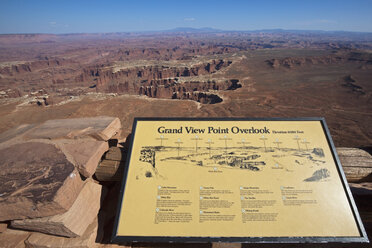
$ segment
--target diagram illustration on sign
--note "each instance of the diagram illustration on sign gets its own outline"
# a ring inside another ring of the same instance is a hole
[[[215,170],[236,169],[251,171],[255,173],[265,173],[266,170],[282,170],[289,173],[299,170],[312,169],[313,173],[302,179],[307,182],[322,181],[330,177],[330,173],[328,169],[321,166],[325,164],[323,149],[318,147],[312,147],[310,142],[300,138],[296,135],[293,139],[297,145],[297,148],[287,148],[284,143],[280,148],[281,142],[277,139],[273,140],[272,145],[266,143],[268,139],[263,136],[259,139],[264,141],[262,146],[257,146],[249,145],[245,138],[237,142],[225,135],[215,142],[209,138],[205,145],[197,142],[203,140],[199,135],[189,139],[195,141],[195,146],[181,146],[183,143],[180,138],[173,142],[162,142],[169,139],[162,136],[160,137],[161,143],[157,146],[142,146],[140,154],[139,161],[143,162],[148,164],[139,163],[140,171],[136,178],[145,178],[166,179],[162,173],[167,167],[181,165],[186,166],[209,167]],[[182,168],[187,170],[187,167]]]

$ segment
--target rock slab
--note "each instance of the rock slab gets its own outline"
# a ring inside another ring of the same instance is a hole
[[[98,140],[105,141],[109,140],[112,137],[119,131],[121,127],[121,123],[119,119],[114,117],[101,116],[99,117],[76,118],[70,119],[61,119],[49,120],[40,125],[35,128],[30,132],[25,135],[27,139],[48,139],[52,140],[57,139],[73,139],[87,137],[92,137]]]
[[[92,176],[95,172],[98,165],[104,153],[109,149],[108,142],[84,139],[79,139],[71,143],[67,142],[62,144],[61,145],[65,154],[70,157],[79,171],[83,176],[88,178]]]
[[[367,152],[361,149],[355,148],[337,148],[337,152],[345,174],[347,178],[348,182],[358,183],[363,182],[372,182],[372,156]]]
[[[0,234],[0,247],[3,248],[24,248],[25,246],[25,240],[29,237],[31,233],[23,231],[17,230],[7,229],[6,231]]]
[[[77,248],[77,247],[82,248],[90,248],[99,246],[97,242],[101,241],[98,235],[97,237],[98,229],[98,219],[96,218],[88,227],[84,233],[81,237],[71,238],[61,237],[50,235],[39,233],[34,233],[25,241],[26,247],[35,248],[47,248],[51,247],[56,248],[62,247]]]
[[[0,233],[2,233],[6,231],[8,226],[8,224],[6,223],[0,223]]]
[[[65,213],[49,217],[19,220],[12,221],[11,226],[15,228],[41,232],[43,233],[68,237],[77,237],[82,235],[97,216],[100,208],[102,186],[90,180],[84,184],[85,185],[71,208]]]
[[[78,172],[75,168],[73,164],[68,161],[62,151],[52,144],[47,144],[39,142],[27,142],[21,144],[13,145],[0,150],[0,221],[50,216],[66,212],[73,204],[81,190],[83,183]]]

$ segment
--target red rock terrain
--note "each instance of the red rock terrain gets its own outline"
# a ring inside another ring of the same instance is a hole
[[[115,66],[104,66],[93,68],[84,69],[83,73],[76,79],[77,81],[88,82],[95,82],[94,86],[98,92],[115,93],[120,93],[136,95],[144,95],[155,98],[182,99],[188,99],[197,101],[203,103],[217,103],[223,101],[218,95],[209,93],[210,90],[216,91],[223,90],[233,90],[241,86],[236,79],[219,81],[211,80],[213,81],[187,81],[189,77],[196,77],[198,76],[212,74],[229,66],[233,62],[222,60],[213,60],[208,62],[194,65],[190,67],[149,66],[119,69],[115,69]]]
[[[298,66],[321,65],[340,64],[348,62],[355,62],[359,64],[366,69],[372,69],[372,55],[364,53],[358,52],[337,52],[331,55],[321,56],[299,57],[289,57],[282,59],[271,59],[266,61],[268,65],[269,65],[273,68],[283,67],[286,68],[292,68]]]
[[[136,116],[163,116],[278,117],[325,116],[337,145],[360,146],[369,147],[372,143],[372,134],[369,127],[372,122],[371,95],[371,60],[372,37],[368,34],[343,33],[237,32],[213,33],[160,33],[146,34],[124,33],[102,34],[28,35],[0,35],[0,132],[24,123],[39,123],[52,118],[86,117],[110,114],[120,118],[124,127],[122,138],[129,134],[132,120]]]

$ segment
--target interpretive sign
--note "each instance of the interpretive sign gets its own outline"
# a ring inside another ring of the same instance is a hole
[[[172,119],[138,118],[134,121],[131,147],[129,151],[113,238],[114,242],[135,241],[210,242],[219,241],[230,242],[367,242],[368,240],[352,197],[325,122],[323,118],[279,119],[193,119],[182,118]]]

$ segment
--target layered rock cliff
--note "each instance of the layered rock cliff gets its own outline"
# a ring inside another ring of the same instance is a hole
[[[50,58],[46,57],[41,60],[26,62],[21,62],[15,63],[15,62],[7,64],[5,63],[6,64],[0,66],[0,74],[6,76],[17,76],[17,75],[36,71],[45,69],[51,67],[63,66],[66,62],[64,59],[62,59]],[[69,61],[66,63],[71,63],[71,61]]]
[[[228,67],[231,63],[231,61],[219,60],[212,60],[212,61],[191,66],[192,67],[175,67],[161,66],[153,65],[155,66],[133,67],[125,68],[117,70],[114,66],[108,66],[104,65],[93,67],[88,68],[84,68],[82,74],[75,79],[78,81],[82,81],[97,80],[97,86],[103,87],[109,82],[131,81],[156,80],[168,78],[183,77],[196,76],[215,73],[223,68]]]
[[[273,68],[277,68],[281,67],[288,68],[293,68],[299,66],[304,66],[321,64],[326,65],[339,63],[352,62],[357,62],[363,65],[372,65],[372,55],[364,53],[354,52],[345,52],[341,51],[341,52],[329,55],[323,56],[301,57],[288,57],[281,59],[274,58],[272,59],[266,60],[266,63]]]
[[[180,99],[188,99],[211,104],[223,101],[216,93],[216,91],[223,90],[233,90],[242,86],[237,79],[225,80],[209,80],[205,81],[201,80],[188,80],[188,78],[211,74],[215,73],[229,66],[233,62],[224,60],[213,60],[208,62],[196,64],[189,67],[185,66],[176,67],[158,66],[131,67],[119,69],[113,66],[109,67],[104,65],[97,67],[84,69],[83,73],[75,79],[84,82],[89,81],[93,83],[98,92],[144,95],[155,98]]]

